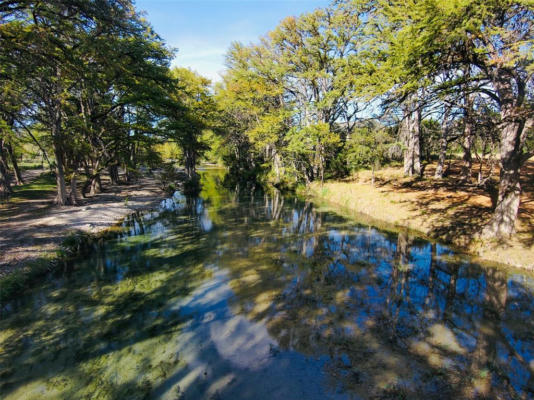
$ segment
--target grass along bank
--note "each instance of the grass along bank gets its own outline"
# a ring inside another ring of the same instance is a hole
[[[14,266],[0,276],[0,305],[12,299],[18,294],[30,286],[40,278],[46,274],[67,266],[69,261],[76,257],[87,253],[96,246],[100,246],[102,241],[112,237],[119,228],[118,223],[106,229],[96,233],[92,233],[80,231],[75,231],[69,232],[66,236],[61,238],[59,243],[54,250],[50,250],[42,253],[39,258],[32,257]]]
[[[522,176],[532,180],[522,182],[523,191],[515,235],[506,241],[492,240],[481,240],[476,236],[492,215],[492,206],[490,196],[482,189],[475,185],[459,184],[455,178],[433,179],[433,166],[428,166],[423,179],[405,178],[399,168],[387,168],[375,173],[375,185],[371,184],[371,171],[364,171],[347,180],[311,184],[306,193],[314,200],[352,214],[364,214],[375,220],[384,222],[398,228],[407,228],[430,238],[453,246],[474,256],[477,260],[495,262],[534,271],[534,186],[532,179],[534,168],[534,160],[530,159]]]

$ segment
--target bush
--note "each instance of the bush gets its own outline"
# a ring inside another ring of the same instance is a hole
[[[172,194],[176,189],[179,182],[185,182],[186,180],[185,173],[177,170],[173,163],[164,163],[160,173],[157,176],[157,181],[160,188],[168,193]]]

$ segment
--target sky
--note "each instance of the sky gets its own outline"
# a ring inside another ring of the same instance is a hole
[[[329,4],[328,0],[186,0],[136,0],[136,8],[146,12],[145,18],[150,22],[154,29],[165,41],[169,46],[179,49],[172,65],[187,67],[214,81],[220,81],[220,74],[224,69],[224,56],[232,41],[239,41],[246,44],[257,41],[259,37],[274,29],[283,18],[292,15],[296,16],[301,14]]]

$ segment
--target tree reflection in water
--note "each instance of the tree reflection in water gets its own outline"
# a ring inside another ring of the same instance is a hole
[[[471,264],[444,247],[402,233],[390,233],[352,222],[330,213],[319,211],[313,204],[245,185],[229,191],[221,187],[222,176],[205,174],[200,198],[186,198],[178,194],[162,203],[159,210],[125,220],[123,233],[87,258],[74,263],[70,274],[51,277],[31,294],[5,307],[1,333],[2,395],[8,398],[230,398],[318,398],[532,398],[534,389],[533,280],[528,276]]]

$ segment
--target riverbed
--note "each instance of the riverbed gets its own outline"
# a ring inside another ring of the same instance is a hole
[[[248,186],[223,186],[223,172],[204,172],[202,194],[194,198],[176,193],[152,211],[133,214],[124,221],[116,237],[92,249],[4,307],[0,324],[0,396],[5,399],[145,399],[417,399],[534,398],[534,280],[529,274],[476,264],[446,247],[400,232],[389,232],[317,208],[313,203]]]

